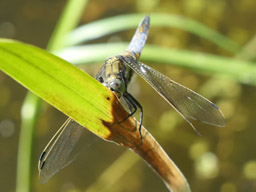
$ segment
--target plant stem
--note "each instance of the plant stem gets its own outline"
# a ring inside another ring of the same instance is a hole
[[[38,113],[40,110],[42,104],[41,99],[30,92],[28,92],[22,108],[23,109],[21,116],[22,121],[20,135],[17,163],[16,189],[16,192],[27,192],[31,191],[31,167],[34,165],[31,165],[33,149],[34,128],[38,118]],[[68,33],[76,26],[79,21],[85,7],[88,1],[89,0],[69,0],[67,3],[65,8],[56,27],[47,47],[48,51],[53,51],[61,48],[62,44],[63,37]],[[27,112],[30,112],[29,116]]]

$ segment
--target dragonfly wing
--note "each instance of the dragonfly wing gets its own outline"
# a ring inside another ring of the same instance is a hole
[[[125,62],[131,68],[139,75],[157,91],[168,103],[172,105],[187,122],[195,129],[191,122],[187,119],[189,118],[194,120],[198,120],[204,123],[216,126],[225,126],[226,123],[223,115],[219,108],[213,103],[207,99],[193,91],[177,83],[170,79],[166,76],[159,72],[142,63],[138,62],[139,63],[131,62]]]
[[[52,138],[45,148],[40,157],[38,165],[40,180],[41,183],[45,183],[55,174],[70,163],[80,154],[82,150],[89,146],[89,145],[99,138],[82,126],[70,118],[68,118],[65,122]],[[104,64],[95,77],[95,79],[101,82],[101,77],[105,75],[105,66]]]
[[[38,166],[40,177],[40,182],[45,183],[55,174],[74,160],[86,146],[89,146],[88,137],[96,138],[92,133],[87,130],[82,126],[73,120],[69,118],[66,121],[53,137],[45,148],[40,157]],[[92,141],[92,139],[89,140]]]

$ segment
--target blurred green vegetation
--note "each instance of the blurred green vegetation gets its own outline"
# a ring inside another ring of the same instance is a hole
[[[222,110],[227,120],[227,125],[224,129],[196,123],[196,127],[201,131],[202,137],[197,136],[181,117],[142,80],[138,77],[131,86],[131,91],[144,108],[145,114],[144,124],[152,133],[183,172],[191,186],[192,191],[205,191],[236,192],[241,191],[252,192],[256,190],[256,155],[254,151],[256,144],[254,137],[256,133],[254,116],[256,107],[255,97],[256,91],[254,86],[243,85],[227,78],[217,76],[212,78],[177,67],[159,65],[155,62],[146,62],[176,81],[200,93],[215,102]],[[240,52],[232,53],[202,38],[181,29],[162,27],[151,27],[148,43],[170,48],[188,50],[202,53],[209,53],[221,56],[233,57],[241,60],[249,60],[253,62],[255,50],[254,38],[256,26],[254,24],[256,2],[252,0],[241,1],[227,0],[208,1],[204,0],[182,0],[178,1],[170,0],[110,1],[95,0],[89,2],[81,19],[81,24],[112,16],[130,13],[151,13],[155,12],[176,14],[193,19],[221,33],[244,48]],[[48,105],[43,105],[35,132],[35,139],[33,158],[31,163],[33,178],[32,191],[84,191],[97,180],[125,149],[109,143],[101,142],[95,144],[76,161],[58,174],[45,185],[39,184],[37,169],[37,161],[42,150],[53,134],[64,121],[66,117]],[[0,11],[0,36],[16,39],[46,48],[46,46],[66,1],[47,1],[30,0],[16,1],[10,1],[1,2]],[[0,72],[0,147],[1,151],[0,166],[0,185],[2,191],[14,191],[15,187],[17,150],[21,119],[20,118],[20,110],[27,90],[4,74]],[[123,162],[123,166],[130,166],[116,182],[106,191],[167,191],[163,183],[143,161],[132,161],[137,163],[132,165],[128,158],[128,162]],[[121,42],[130,40],[135,29],[117,33],[95,40],[91,40],[90,43]],[[84,66],[84,69],[94,75],[102,63],[96,65]],[[117,173],[108,178],[117,177]],[[131,159],[134,155],[129,151]]]

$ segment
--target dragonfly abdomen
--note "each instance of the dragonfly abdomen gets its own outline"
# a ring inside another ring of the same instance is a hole
[[[140,56],[146,42],[148,35],[149,31],[150,21],[149,15],[147,15],[142,21],[138,27],[129,45],[128,50],[129,51],[134,53],[136,57],[136,59],[139,59]]]

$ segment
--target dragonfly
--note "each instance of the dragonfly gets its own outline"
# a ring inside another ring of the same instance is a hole
[[[129,84],[134,73],[136,73],[141,77],[175,109],[192,127],[199,135],[198,132],[190,120],[197,120],[203,123],[221,127],[226,125],[225,119],[220,109],[213,103],[207,99],[186,87],[172,80],[163,74],[139,61],[139,59],[147,39],[149,32],[150,22],[150,18],[147,14],[139,25],[128,47],[125,51],[118,55],[107,58],[104,64],[94,78],[114,92],[119,99],[123,98],[128,107],[129,114],[121,123],[136,113],[137,109],[140,109],[139,131],[141,136],[141,127],[143,119],[143,109],[141,105],[127,90]],[[69,117],[53,137],[43,151],[40,157],[38,165],[40,180],[41,183],[45,183],[55,174],[70,163],[78,155],[80,150],[76,150],[77,146],[82,145],[81,142],[86,140],[85,136],[90,134],[85,128],[70,118]]]

